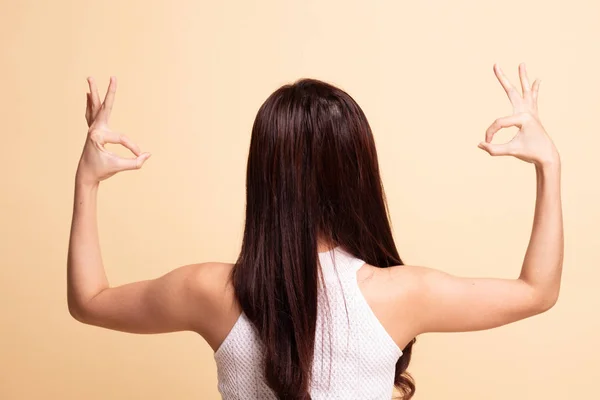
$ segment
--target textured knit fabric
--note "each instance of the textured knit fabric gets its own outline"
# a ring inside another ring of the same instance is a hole
[[[313,400],[334,399],[388,400],[392,398],[395,366],[402,352],[375,316],[362,294],[357,283],[357,271],[365,263],[339,247],[318,254],[326,287],[319,286],[318,313],[310,394]],[[278,399],[264,380],[262,357],[262,345],[255,329],[243,312],[225,339],[214,355],[218,372],[218,388],[224,400],[260,399],[265,400]]]

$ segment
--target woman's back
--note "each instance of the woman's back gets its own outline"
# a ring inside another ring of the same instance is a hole
[[[513,105],[515,114],[497,119],[486,131],[486,140],[478,146],[493,155],[510,155],[535,164],[537,191],[532,233],[518,278],[462,278],[431,268],[403,265],[393,238],[372,131],[360,106],[346,92],[318,80],[303,80],[279,88],[261,106],[252,129],[246,179],[246,217],[241,249],[235,264],[209,262],[179,267],[159,278],[110,287],[101,261],[96,218],[98,183],[122,170],[140,168],[150,155],[107,126],[116,88],[113,78],[103,104],[91,79],[86,116],[90,127],[76,177],[75,198],[67,267],[69,312],[81,322],[116,330],[137,333],[195,331],[216,350],[221,390],[226,398],[275,398],[289,399],[330,398],[390,398],[393,382],[406,400],[411,398],[416,388],[408,370],[415,336],[429,332],[457,332],[490,329],[544,312],[554,305],[559,294],[563,254],[563,236],[560,188],[561,158],[540,122],[537,110],[538,80],[530,86],[523,63],[519,69],[523,93],[521,97],[497,65],[493,70]],[[138,156],[134,159],[123,159],[103,149],[105,143],[122,143]],[[490,144],[495,132],[515,125],[520,130],[510,143]],[[333,251],[317,253],[322,244],[339,246]]]
[[[391,399],[396,363],[403,353],[377,318],[360,290],[357,279],[357,271],[366,263],[339,247],[318,254],[324,285],[319,285],[318,312],[310,394],[313,399],[359,398],[364,399]],[[219,390],[224,399],[278,399],[264,380],[263,346],[255,329],[243,312],[242,312],[231,330],[214,355],[218,367]]]

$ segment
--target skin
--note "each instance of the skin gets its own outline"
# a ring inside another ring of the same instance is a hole
[[[524,258],[520,275],[514,279],[457,277],[435,269],[419,266],[400,266],[383,269],[366,264],[359,269],[357,277],[362,293],[386,330],[401,349],[416,335],[428,332],[453,332],[483,330],[505,325],[546,311],[556,303],[559,294],[564,245],[560,185],[560,157],[553,143],[540,122],[537,105],[540,80],[530,85],[524,64],[519,64],[521,93],[512,85],[498,65],[494,65],[494,72],[513,106],[513,114],[496,119],[486,131],[485,138],[478,146],[493,156],[512,156],[532,164],[536,172],[537,195],[531,236]],[[104,102],[100,98],[94,80],[90,77],[86,117],[89,128],[76,175],[74,205],[67,265],[68,305],[71,316],[84,323],[120,331],[136,333],[162,333],[180,331],[195,331],[216,351],[241,313],[229,277],[233,264],[213,262],[186,265],[173,270],[162,277],[114,287],[109,285],[101,258],[96,217],[99,183],[120,171],[140,169],[150,156],[124,135],[114,132],[108,124],[116,90],[116,79],[112,77]],[[501,129],[517,126],[520,130],[510,142],[502,144],[492,144],[493,135]],[[103,146],[107,143],[122,144],[136,156],[127,160],[109,152]],[[320,241],[318,251],[326,251],[332,246]]]

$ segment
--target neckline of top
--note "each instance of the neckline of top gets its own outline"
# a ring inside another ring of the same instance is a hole
[[[338,245],[326,251],[316,253],[319,255],[324,255],[335,252],[336,251],[341,250],[341,245]]]

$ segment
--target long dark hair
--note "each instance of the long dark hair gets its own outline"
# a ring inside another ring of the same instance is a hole
[[[344,249],[369,264],[383,268],[402,264],[393,239],[373,135],[365,115],[354,99],[342,90],[324,82],[312,79],[304,79],[277,89],[260,107],[253,126],[247,167],[246,188],[246,218],[241,252],[234,268],[232,278],[236,296],[243,311],[256,328],[264,346],[264,366],[267,383],[281,399],[309,399],[317,314],[317,296],[319,275],[317,241],[321,238]],[[406,370],[410,361],[414,339],[405,347],[396,367],[395,384],[405,399],[411,399],[415,389],[414,382]]]

